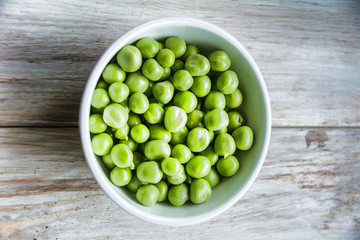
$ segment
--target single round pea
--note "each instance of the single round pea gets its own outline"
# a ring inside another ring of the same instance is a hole
[[[152,93],[156,100],[161,103],[164,104],[168,104],[173,97],[174,93],[174,86],[169,81],[166,81],[162,82],[155,83],[152,89]]]
[[[134,112],[134,113],[141,114],[145,113],[148,110],[149,106],[149,102],[147,97],[142,93],[135,93],[131,95],[129,99],[129,106],[130,110]]]
[[[208,130],[205,128],[198,127],[193,129],[189,132],[189,133],[187,137],[187,146],[189,147],[192,152],[200,152],[206,149],[210,143],[210,136]]]
[[[97,83],[95,89],[101,88],[107,90],[109,86],[109,84],[107,84],[104,80],[100,79]]]
[[[188,116],[186,126],[191,129],[198,127],[204,127],[204,116],[205,116],[203,112],[198,110],[193,110],[192,112],[188,114]]]
[[[110,102],[110,98],[107,91],[104,89],[98,88],[100,89],[95,89],[92,97],[91,104],[94,108],[103,108],[107,106]]]
[[[187,58],[191,55],[195,54],[199,54],[200,52],[200,50],[194,45],[192,45],[190,44],[186,46],[186,50],[184,54],[181,58],[181,60],[186,61]]]
[[[130,73],[126,78],[125,82],[124,82],[128,87],[130,92],[133,93],[140,92],[138,93],[143,93],[147,90],[149,86],[149,82],[148,80],[141,72],[137,71],[137,72]]]
[[[156,60],[151,58],[152,59],[147,59],[144,63],[142,67],[142,72],[149,80],[156,81],[160,80],[160,79],[164,73],[164,69]]]
[[[162,125],[158,124],[153,124],[155,125],[150,125],[149,129],[150,131],[150,140],[163,140],[167,142],[170,142],[172,136],[170,132]]]
[[[181,38],[177,37],[170,37],[166,39],[165,43],[165,47],[173,52],[175,56],[175,58],[178,58],[185,54],[186,49],[186,45],[185,41]]]
[[[102,159],[105,165],[110,169],[112,169],[116,166],[113,162],[111,158],[111,154],[107,153],[109,154],[107,154],[103,156],[102,155]]]
[[[230,58],[226,52],[221,50],[218,50],[211,53],[208,58],[209,58],[211,70],[216,71],[222,72],[228,70],[231,64],[231,62]]]
[[[207,96],[210,92],[211,88],[211,82],[210,78],[206,75],[201,75],[203,76],[198,76],[193,78],[193,83],[190,89],[197,97],[203,97]]]
[[[187,136],[189,132],[187,127],[185,125],[180,131],[173,133],[171,133],[171,144],[175,145],[178,144],[185,144],[187,139]]]
[[[131,137],[127,137],[129,138],[126,140],[121,140],[120,139],[119,144],[124,144],[130,148],[132,150],[130,151],[135,151],[138,147],[138,143],[134,141]]]
[[[126,186],[126,187],[130,192],[134,193],[138,192],[137,191],[142,185],[141,181],[137,178],[136,174],[133,174],[132,172],[132,177],[130,181]]]
[[[190,189],[190,199],[193,203],[198,204],[206,202],[211,196],[212,194],[212,190],[210,184],[206,180],[202,179],[195,179],[191,182]]]
[[[183,92],[179,92],[175,94],[174,99],[174,105],[181,108],[187,113],[193,112],[197,105],[197,99],[195,95],[189,91],[185,91]]]
[[[129,103],[129,99],[127,97],[125,100],[119,103],[120,105],[124,107],[127,112],[130,113]]]
[[[227,128],[222,128],[224,129],[221,129],[214,131],[215,138],[216,137],[220,134],[223,133],[227,133]]]
[[[101,133],[99,134],[94,136],[91,141],[92,147],[93,150],[96,155],[103,156],[109,153],[110,152],[113,145],[113,140],[111,136],[109,134],[105,133]]]
[[[169,191],[168,194],[168,199],[171,204],[175,206],[180,206],[184,204],[189,198],[189,190],[186,184],[182,183],[184,184],[181,184],[176,186],[172,186]]]
[[[166,141],[162,140],[151,140],[146,143],[144,151],[145,157],[149,160],[159,161],[164,159],[170,156],[171,152],[171,149],[169,145]]]
[[[124,70],[120,68],[120,66],[116,63],[111,63],[107,65],[102,73],[102,76],[105,82],[109,84],[111,84],[115,82],[123,82],[126,76],[126,74]]]
[[[167,68],[169,68],[174,64],[175,60],[175,54],[169,49],[163,49],[161,50],[160,50],[156,57],[156,59],[162,67]]]
[[[220,176],[215,167],[212,167],[209,173],[209,174],[202,178],[207,181],[208,181],[211,187],[212,188],[213,188],[218,185],[218,184],[220,181]]]
[[[181,165],[181,169],[179,174],[175,176],[167,176],[167,180],[170,184],[174,185],[178,185],[184,183],[186,179],[186,173],[183,165]]]
[[[132,139],[138,143],[143,143],[147,141],[150,135],[149,129],[144,125],[143,124],[139,124],[137,125],[132,127],[130,132]]]
[[[185,65],[185,63],[179,59],[176,59],[174,63],[170,68],[172,73],[176,73],[178,71],[182,69],[184,69]]]
[[[206,149],[199,153],[199,155],[207,157],[209,159],[211,166],[215,165],[218,160],[219,157],[217,153],[216,153],[211,145],[209,145]]]
[[[167,80],[171,78],[170,74],[171,76],[171,69],[167,67],[165,69],[164,67],[164,72],[161,78],[160,77],[160,81]]]
[[[175,106],[171,106],[166,110],[164,118],[164,125],[168,131],[173,132],[177,132],[182,130],[185,125],[187,121],[187,116],[185,111],[181,108]]]
[[[211,166],[210,162],[208,158],[203,156],[194,156],[186,165],[186,172],[193,178],[201,178],[206,176],[209,172],[211,168]]]
[[[200,76],[205,75],[209,72],[210,68],[210,63],[208,59],[204,56],[200,54],[193,54],[188,57],[185,62],[185,70],[189,71],[192,76]]]
[[[149,99],[152,95],[152,89],[155,83],[152,81],[148,81],[148,87],[144,93]]]
[[[178,144],[174,146],[171,151],[171,157],[178,159],[181,164],[187,163],[191,158],[191,151],[186,145],[182,144]]]
[[[218,90],[225,94],[230,94],[234,92],[238,87],[239,81],[237,75],[234,71],[230,70],[228,70],[224,72],[217,78],[216,87],[217,85]]]
[[[115,138],[123,140],[123,139],[126,140],[128,139],[129,132],[130,128],[129,128],[128,124],[125,124],[125,125],[115,130],[114,136]]]
[[[159,192],[159,195],[158,202],[162,202],[166,200],[167,199],[168,191],[168,187],[167,183],[163,180],[162,180],[158,183],[154,185],[158,188]]]
[[[216,90],[212,90],[206,97],[205,99],[204,106],[206,110],[212,110],[217,108],[222,109],[224,109],[226,105],[226,101],[225,96],[224,94]]]
[[[164,49],[165,46],[164,45],[162,42],[158,42],[159,47],[159,51],[160,50]]]
[[[144,185],[139,188],[136,193],[136,198],[142,205],[146,206],[150,206],[154,205],[157,201],[159,197],[159,191],[157,187],[153,185],[149,184],[148,185]]]
[[[143,115],[147,122],[151,123],[149,124],[154,124],[162,122],[164,117],[165,112],[163,108],[159,104],[155,103],[150,103],[149,106],[148,110]]]
[[[136,114],[132,112],[130,112],[128,117],[128,121],[127,122],[130,128],[131,128],[136,125],[139,124],[141,124],[142,123],[140,115]]]
[[[157,41],[151,38],[143,38],[138,41],[137,40],[136,46],[140,51],[142,56],[147,59],[148,58],[152,58],[156,56],[156,55],[159,51],[159,45]]]
[[[233,131],[232,136],[234,138],[236,145],[236,147],[240,150],[246,150],[250,149],[253,143],[253,132],[251,128],[247,126],[241,126]]]
[[[220,109],[215,109],[205,114],[204,121],[206,128],[210,130],[214,131],[226,128],[227,127],[229,123],[229,119],[228,115],[224,110]]]
[[[234,92],[230,94],[226,94],[225,96],[226,102],[226,106],[230,108],[238,108],[241,104],[243,100],[243,97],[241,91],[237,88]]]
[[[225,177],[230,177],[232,176],[238,171],[239,167],[239,163],[236,157],[232,155],[224,158],[220,158],[217,163],[216,166],[217,169],[219,174]]]
[[[218,155],[226,157],[235,153],[236,149],[236,146],[234,138],[229,134],[225,133],[220,133],[216,138],[214,144],[214,150]]]
[[[124,186],[128,184],[131,180],[132,176],[132,172],[131,172],[130,168],[126,168],[114,167],[111,172],[110,175],[110,179],[113,184],[117,186]]]
[[[129,72],[135,72],[140,69],[140,68],[142,64],[142,56],[140,51],[137,47],[129,45],[124,47],[118,52],[117,57],[117,62],[124,71]]]
[[[119,103],[125,100],[129,95],[129,89],[127,85],[121,82],[116,82],[111,84],[108,90],[110,97],[113,102]]]
[[[133,160],[133,154],[131,150],[127,145],[123,144],[118,144],[114,146],[111,151],[111,158],[115,165],[122,168],[133,167],[134,167]]]
[[[91,133],[96,134],[104,132],[107,128],[107,126],[105,122],[104,122],[101,114],[92,114],[89,119],[89,128]]]
[[[170,158],[165,158],[161,163],[161,170],[168,176],[176,176],[180,175],[181,169],[181,164],[178,159],[169,157]]]
[[[146,161],[139,164],[136,170],[138,179],[143,183],[150,183],[154,184],[159,183],[163,176],[163,172],[162,172],[158,163],[154,161]]]
[[[176,89],[180,91],[185,91],[189,89],[193,84],[193,78],[190,73],[186,70],[181,69],[176,72],[175,73],[173,76],[173,84],[175,88]]]
[[[103,114],[103,119],[106,124],[111,127],[118,128],[119,128],[125,125],[128,120],[129,115],[125,108],[121,105],[117,103],[112,103],[105,108]]]
[[[229,124],[227,128],[228,128],[229,133],[231,133],[236,129],[243,125],[245,121],[243,117],[239,112],[233,111],[228,113],[229,120]]]
[[[133,154],[133,162],[136,169],[137,167],[140,163],[141,163],[145,161],[145,157],[140,153],[136,151],[134,151]]]

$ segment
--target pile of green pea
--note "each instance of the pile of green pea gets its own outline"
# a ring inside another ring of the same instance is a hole
[[[238,87],[239,81],[236,73],[230,69],[231,60],[225,51],[217,50],[206,56],[202,54],[197,46],[188,44],[180,37],[170,37],[161,42],[150,38],[142,38],[134,44],[123,47],[103,71],[92,97],[89,124],[92,147],[95,154],[101,156],[106,166],[111,170],[110,179],[115,186],[123,186],[136,195],[137,200],[146,207],[168,200],[173,206],[180,206],[189,200],[196,204],[203,203],[211,197],[212,189],[220,182],[221,178],[233,176],[239,170],[239,161],[234,155],[236,151],[249,150],[253,143],[253,130],[244,124],[244,119],[237,109],[243,101],[243,96]]]

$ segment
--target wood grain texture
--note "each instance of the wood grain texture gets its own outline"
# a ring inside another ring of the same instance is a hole
[[[0,126],[77,126],[78,110],[83,88],[91,70],[102,53],[112,42],[133,27],[152,19],[169,16],[185,16],[194,17],[208,21],[221,27],[238,39],[248,50],[260,67],[268,87],[272,105],[274,126],[360,126],[360,6],[359,1],[228,1],[117,1],[78,1],[74,0],[58,1],[24,1],[16,0],[0,2]]]
[[[12,239],[32,238],[43,239],[83,239],[94,238],[103,239],[108,237],[112,239],[273,239],[284,238],[288,239],[341,238],[355,239],[360,236],[360,180],[358,176],[360,169],[360,130],[346,129],[304,129],[300,128],[274,129],[268,156],[259,177],[241,200],[223,214],[207,222],[192,226],[175,228],[154,225],[135,218],[116,205],[102,192],[92,176],[83,158],[75,128],[0,128],[0,237]]]

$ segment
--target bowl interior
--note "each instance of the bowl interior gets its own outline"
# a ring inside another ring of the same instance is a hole
[[[236,202],[245,192],[256,177],[260,169],[266,154],[269,141],[270,129],[270,112],[269,102],[265,85],[261,75],[255,64],[244,48],[230,35],[213,25],[192,19],[169,18],[168,20],[159,20],[144,24],[127,33],[112,45],[99,61],[90,78],[84,94],[83,106],[81,114],[85,119],[80,121],[82,135],[87,134],[87,140],[83,138],[83,147],[90,168],[99,184],[112,199],[126,210],[138,217],[151,222],[168,225],[187,225],[206,220],[224,211]],[[183,38],[187,44],[193,44],[199,47],[201,52],[208,53],[215,50],[223,50],[228,53],[232,61],[231,69],[237,73],[240,81],[239,88],[243,94],[244,100],[238,111],[243,114],[246,120],[246,124],[254,130],[254,146],[248,151],[240,152],[236,155],[240,163],[240,169],[235,176],[225,179],[213,189],[212,197],[205,203],[200,205],[188,204],[179,207],[175,207],[165,203],[159,203],[151,207],[145,207],[137,202],[135,196],[124,188],[115,187],[109,180],[109,171],[101,159],[92,153],[88,128],[88,119],[90,108],[90,101],[94,88],[103,68],[124,45],[129,44],[143,37],[150,37],[160,40],[170,36],[177,36]]]

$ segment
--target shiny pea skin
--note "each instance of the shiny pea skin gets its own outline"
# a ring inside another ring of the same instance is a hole
[[[214,131],[214,134],[216,138],[219,134],[223,133],[227,133],[227,128],[225,128],[218,130]]]
[[[191,184],[190,187],[190,199],[193,203],[198,204],[206,202],[211,196],[212,194],[212,190],[210,184],[206,180],[202,179],[194,179]]]
[[[129,107],[131,111],[138,114],[142,114],[146,112],[148,110],[149,106],[149,102],[147,97],[142,93],[135,93],[131,95],[129,99]]]
[[[133,160],[133,153],[129,147],[127,145],[123,144],[118,144],[114,146],[111,151],[111,158],[115,165],[122,168],[126,168],[128,167],[132,168],[134,167]]]
[[[166,110],[164,118],[164,125],[167,130],[171,132],[177,132],[182,130],[185,125],[187,121],[187,115],[185,111],[181,108],[175,106],[171,106]]]
[[[164,68],[154,59],[147,59],[144,63],[142,67],[142,72],[149,80],[156,81],[160,80],[164,73]]]
[[[138,147],[138,143],[134,141],[131,137],[127,137],[129,138],[126,140],[121,140],[120,139],[119,144],[124,144],[130,148],[132,150],[130,151],[135,151]]]
[[[231,62],[230,58],[226,52],[221,50],[219,50],[212,52],[209,56],[210,66],[211,70],[216,71],[222,72],[228,70],[231,64]]]
[[[89,128],[91,133],[96,134],[104,132],[107,128],[107,126],[105,122],[104,122],[101,114],[92,114],[89,119]]]
[[[175,158],[169,157],[170,158],[165,158],[161,163],[161,170],[168,176],[176,176],[180,175],[181,171],[181,164],[179,160]]]
[[[116,63],[111,63],[107,65],[102,73],[102,76],[105,82],[109,84],[111,84],[115,82],[122,82],[125,80],[126,74],[124,70],[120,68],[120,66]]]
[[[233,131],[232,135],[235,141],[236,145],[236,147],[240,150],[246,150],[250,149],[253,143],[253,132],[251,128],[247,126],[241,126]]]
[[[225,94],[230,94],[234,92],[238,87],[239,81],[237,75],[234,71],[230,70],[228,70],[224,72],[217,78],[216,85],[219,91],[220,91]]]
[[[132,127],[130,133],[132,138],[138,143],[143,143],[147,141],[150,136],[150,134],[149,130],[146,126],[142,124],[138,124],[138,125]]]
[[[198,127],[193,129],[189,132],[189,133],[187,137],[187,146],[189,147],[192,152],[200,152],[206,149],[210,143],[210,136],[208,130],[205,128]]]
[[[244,124],[245,121],[243,117],[240,113],[235,111],[232,111],[228,113],[229,121],[228,129],[229,133],[231,133],[236,129],[240,127]]]
[[[131,128],[136,125],[139,124],[141,124],[142,123],[140,115],[136,114],[132,112],[129,113],[127,124],[129,125],[130,129]]]
[[[209,145],[206,149],[199,153],[199,155],[207,157],[209,159],[211,166],[214,166],[218,160],[219,156],[218,155],[214,150],[212,146],[213,145]]]
[[[152,89],[152,93],[155,99],[159,102],[163,104],[168,104],[171,100],[173,98],[174,92],[174,87],[171,82],[167,81],[163,81],[165,82],[159,82],[154,85]]]
[[[185,125],[180,131],[173,133],[171,133],[171,144],[175,145],[178,144],[185,144],[187,139],[187,136],[189,132],[188,128]]]
[[[181,169],[180,174],[179,174],[175,176],[167,176],[167,180],[170,184],[174,185],[178,185],[184,183],[186,180],[186,173],[183,165],[181,165]]]
[[[127,98],[118,104],[120,104],[120,105],[124,107],[127,112],[130,113],[129,104],[128,100],[130,99]]]
[[[123,140],[123,139],[126,140],[128,139],[128,137],[130,129],[128,125],[129,124],[125,124],[125,125],[117,129],[116,128],[115,135],[114,133],[115,138]]]
[[[205,116],[203,112],[198,110],[194,110],[188,114],[188,116],[186,126],[191,129],[198,127],[204,127],[204,116]]]
[[[102,155],[102,159],[105,165],[110,169],[112,169],[116,166],[113,162],[111,158],[111,154],[107,154],[103,156]]]
[[[185,64],[185,70],[189,71],[192,76],[200,76],[205,75],[209,72],[210,68],[210,63],[208,59],[204,56],[200,54],[193,54],[186,59]]]
[[[148,87],[144,93],[149,99],[152,95],[152,89],[155,83],[152,81],[148,81]]]
[[[151,184],[147,184],[149,185],[144,185],[139,188],[136,193],[136,198],[142,205],[146,206],[150,206],[154,205],[157,201],[159,197],[159,191],[157,187]]]
[[[218,155],[226,157],[235,153],[236,149],[236,146],[234,138],[229,134],[225,133],[220,133],[215,139],[214,146],[214,150]]]
[[[188,46],[187,44],[186,50],[184,54],[181,58],[181,60],[186,61],[187,58],[191,55],[195,54],[199,54],[200,52],[200,50],[194,45],[189,44]]]
[[[220,176],[215,167],[212,167],[209,173],[209,174],[202,178],[207,181],[208,181],[211,187],[212,188],[213,188],[218,185],[218,184],[220,181]]]
[[[113,102],[119,103],[125,100],[129,95],[129,89],[127,85],[121,82],[116,82],[111,84],[108,90],[110,97]]]
[[[118,52],[117,57],[117,62],[122,69],[126,72],[135,72],[141,68],[142,64],[142,56],[140,51],[137,47],[129,45],[124,47]]]
[[[103,114],[103,119],[106,124],[111,127],[118,128],[119,128],[125,125],[128,120],[129,115],[126,109],[121,105],[117,103],[112,103],[105,108]]]
[[[193,84],[193,78],[190,73],[186,70],[181,69],[176,72],[175,73],[173,76],[173,84],[175,88],[176,89],[180,91],[185,91],[189,89]]]
[[[148,141],[145,146],[144,153],[145,157],[149,160],[160,161],[170,156],[171,152],[171,150],[170,146],[166,141],[162,140],[150,140],[152,141]]]
[[[99,156],[103,156],[109,153],[110,152],[113,145],[113,140],[111,136],[109,134],[105,133],[101,133],[99,134],[94,136],[91,141],[92,147],[93,150],[95,154]]]
[[[170,68],[175,62],[175,54],[169,49],[164,49],[160,50],[156,57],[156,59],[162,67],[166,68]]]
[[[111,172],[110,175],[110,179],[113,184],[117,186],[124,186],[128,184],[131,180],[132,176],[132,172],[131,172],[130,168],[126,168],[114,167]]]
[[[227,127],[229,123],[229,119],[228,115],[224,110],[220,109],[215,109],[205,114],[204,121],[206,128],[210,130],[214,131],[226,128]]]
[[[167,199],[168,191],[168,187],[167,183],[163,180],[162,180],[158,183],[154,185],[158,188],[159,192],[159,195],[158,202],[162,202],[166,200]]]
[[[197,97],[204,97],[208,95],[210,93],[211,89],[211,81],[209,77],[205,75],[201,75],[203,76],[198,76],[193,78],[193,83],[190,89]]]
[[[159,124],[152,124],[154,125],[150,125],[149,129],[150,133],[150,140],[163,140],[167,142],[171,142],[170,141],[172,137],[171,131],[170,133],[163,125]]]
[[[186,49],[186,45],[185,41],[181,38],[177,37],[170,37],[166,39],[165,43],[165,47],[173,52],[175,56],[175,58],[178,58],[185,54]]]
[[[143,115],[147,122],[148,122],[151,124],[156,124],[162,122],[164,117],[165,112],[163,108],[159,104],[155,103],[150,103],[149,106],[148,110]]]
[[[180,70],[185,68],[185,63],[179,59],[176,59],[174,63],[170,68],[172,73],[175,73]]]
[[[151,38],[143,38],[138,41],[137,40],[136,46],[140,51],[142,56],[146,59],[155,57],[156,55],[159,51],[159,45],[157,41]]]
[[[149,85],[149,81],[141,72],[137,71],[138,72],[131,73],[127,76],[125,82],[124,82],[128,87],[130,92],[133,93],[140,92],[138,93],[143,93],[148,89]]]
[[[183,184],[178,185],[176,186],[172,186],[169,191],[168,194],[168,199],[171,204],[175,206],[180,206],[184,204],[189,198],[189,190],[187,185],[183,183]]]
[[[136,151],[134,151],[133,154],[133,162],[136,169],[137,167],[140,163],[141,163],[145,161],[145,157],[140,153]]]
[[[181,164],[187,163],[191,158],[191,151],[186,145],[182,144],[178,144],[174,146],[171,151],[171,157],[178,159]]]
[[[105,82],[105,81],[101,79],[101,80],[98,81],[96,85],[95,89],[101,88],[107,90],[109,86],[109,84]]]
[[[138,179],[143,183],[150,183],[155,184],[161,181],[162,177],[163,177],[163,173],[158,163],[154,161],[147,161],[140,163],[137,168],[136,171]]]
[[[212,110],[217,108],[224,109],[226,105],[226,101],[225,96],[224,94],[216,90],[212,90],[206,97],[205,99],[204,106],[206,110]]]
[[[126,186],[126,187],[130,192],[134,193],[138,192],[137,191],[142,185],[141,181],[137,178],[136,174],[133,174],[132,172],[132,177],[130,181]]]
[[[236,157],[231,155],[225,158],[220,158],[217,163],[216,166],[217,169],[219,174],[225,177],[230,177],[232,176],[238,171],[239,167],[239,163]]]
[[[100,89],[95,89],[92,97],[91,104],[94,108],[103,108],[107,106],[110,102],[110,98],[108,92],[104,89],[102,89],[98,88]]]
[[[160,81],[171,79],[171,75],[170,77],[171,73],[171,69],[167,67],[165,69],[164,67],[164,72],[161,78],[160,77]]]
[[[196,108],[197,104],[197,99],[196,97],[192,92],[188,91],[182,91],[184,92],[179,92],[175,94],[174,98],[174,102],[175,106],[182,108],[186,113],[191,113]]]
[[[237,88],[233,93],[229,94],[225,94],[226,104],[227,107],[232,108],[237,108],[242,104],[243,98],[241,91]]]
[[[209,172],[211,168],[211,165],[209,159],[203,156],[194,156],[186,165],[186,173],[190,175],[193,178],[201,178],[206,176]]]

